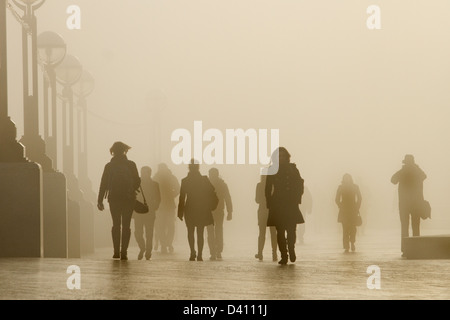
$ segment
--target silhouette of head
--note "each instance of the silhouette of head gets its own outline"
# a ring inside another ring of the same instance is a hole
[[[116,142],[111,146],[110,151],[111,155],[115,156],[120,155],[126,154],[131,147],[126,144],[122,142],[118,141],[119,142]]]
[[[410,165],[415,164],[414,156],[410,154],[406,154],[408,155],[405,155],[404,160],[401,162],[406,165]]]
[[[342,179],[342,184],[349,185],[349,184],[353,184],[353,179],[351,175],[347,173],[345,174],[344,175]]]
[[[209,178],[215,180],[213,179],[218,179],[219,177],[219,170],[216,168],[211,168],[209,171]]]
[[[195,159],[191,159],[190,163],[188,167],[190,172],[199,172],[199,162]]]
[[[291,156],[287,149],[283,147],[279,147],[273,152],[272,157],[272,162],[274,163],[278,163],[281,165],[285,165],[291,162],[290,161]]]
[[[151,177],[152,171],[150,167],[149,166],[145,166],[141,168],[141,176],[144,177]]]

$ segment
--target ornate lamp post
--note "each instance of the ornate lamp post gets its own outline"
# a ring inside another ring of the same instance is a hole
[[[86,97],[91,94],[95,86],[95,81],[91,74],[88,71],[84,70],[78,82],[72,86],[72,91],[78,99],[77,103],[78,109],[78,158],[78,176],[81,187],[87,199],[95,204],[96,200],[96,196],[92,189],[92,184],[88,175],[88,159],[87,155],[88,151],[87,122],[87,104]]]
[[[67,50],[65,41],[58,33],[47,31],[40,34],[37,39],[38,56],[41,63],[44,67],[44,78],[43,76],[44,94],[43,98],[44,104],[44,137],[48,153],[54,164],[54,168],[56,168],[58,155],[57,150],[57,102],[56,79],[55,67],[64,59]],[[49,89],[51,89],[51,112],[49,109]],[[51,114],[51,136],[49,132],[49,114]]]
[[[39,136],[38,87],[37,40],[37,23],[35,13],[45,2],[45,0],[12,0],[16,6],[22,10],[24,14],[20,20],[22,27],[23,81],[24,120],[24,134],[21,141],[25,147],[27,158],[40,164],[45,172],[53,171],[52,161],[45,153],[45,141]]]

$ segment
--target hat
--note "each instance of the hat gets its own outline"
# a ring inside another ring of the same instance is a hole
[[[404,160],[402,162],[405,164],[413,164],[415,163],[414,158],[414,156],[410,154],[406,154],[408,155],[405,155]]]

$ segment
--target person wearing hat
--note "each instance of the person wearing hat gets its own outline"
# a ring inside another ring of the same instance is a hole
[[[203,261],[202,254],[204,243],[204,231],[205,227],[214,223],[212,212],[217,208],[219,200],[213,186],[208,177],[201,174],[199,168],[199,162],[192,158],[189,167],[189,171],[186,177],[182,179],[180,189],[178,209],[178,217],[181,221],[185,220],[187,231],[188,241],[191,253],[189,261]],[[197,253],[195,250],[195,230],[197,234]]]
[[[402,168],[393,175],[391,179],[391,182],[396,185],[398,184],[398,190],[399,210],[401,226],[401,249],[403,257],[404,255],[404,238],[409,236],[409,231],[410,219],[413,235],[414,236],[420,236],[420,215],[417,209],[424,200],[423,191],[423,182],[427,177],[423,170],[415,163],[414,156],[408,153],[404,158]]]
[[[126,154],[131,147],[119,141],[114,143],[110,149],[110,153],[112,156],[111,160],[105,165],[101,180],[98,196],[98,201],[97,206],[100,211],[104,210],[103,198],[107,198],[109,205],[113,224],[111,232],[114,250],[113,259],[128,260],[127,251],[131,235],[131,230],[130,226],[137,194],[141,181],[135,162],[128,159]]]

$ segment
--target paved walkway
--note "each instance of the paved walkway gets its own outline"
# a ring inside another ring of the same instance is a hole
[[[400,257],[398,250],[397,235],[393,234],[381,237],[376,234],[359,236],[356,253],[344,254],[340,247],[340,234],[307,239],[305,244],[297,246],[297,263],[281,266],[271,261],[269,241],[264,252],[268,259],[261,262],[254,258],[255,246],[249,243],[240,244],[227,242],[223,255],[223,261],[209,261],[207,247],[204,252],[205,262],[189,262],[186,243],[176,243],[174,254],[154,253],[151,261],[137,261],[137,247],[130,248],[128,261],[112,261],[110,248],[98,248],[92,256],[76,259],[1,258],[0,263],[0,299],[47,299],[94,299],[121,300],[125,299],[148,300],[289,300],[309,299],[314,300],[349,299],[450,299],[450,260],[407,260]],[[80,289],[69,290],[66,283],[69,276],[66,271],[71,264],[81,267]],[[366,268],[374,264],[380,268],[381,289],[368,289],[367,282],[369,275]]]

